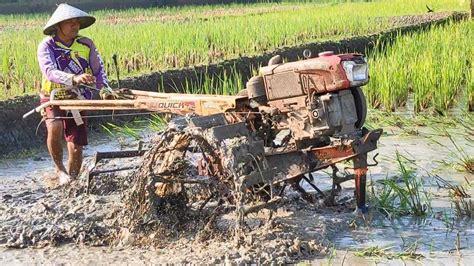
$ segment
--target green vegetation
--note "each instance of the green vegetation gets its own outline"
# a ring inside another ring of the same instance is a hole
[[[448,130],[444,128],[438,128],[437,130],[444,136],[448,138],[448,142],[446,143],[440,141],[432,140],[432,142],[438,145],[447,151],[447,158],[440,161],[443,165],[453,166],[459,170],[474,174],[474,156],[467,151],[468,146],[473,148],[474,142],[472,132],[474,132],[474,117],[471,115],[464,117],[466,118],[459,122],[461,126],[466,129],[465,133],[460,132],[456,133],[457,136],[466,140],[466,144],[460,144]]]
[[[165,115],[156,114],[152,114],[149,118],[143,119],[137,119],[133,121],[125,123],[108,123],[101,125],[103,130],[112,137],[118,140],[119,143],[123,146],[128,143],[130,139],[137,141],[143,138],[143,133],[147,130],[151,130],[154,132],[158,132],[164,129],[166,125],[168,120]]]
[[[431,201],[427,191],[424,188],[422,180],[417,176],[416,171],[412,162],[403,156],[397,151],[395,160],[399,167],[399,175],[395,178],[387,178],[381,181],[382,187],[376,190],[374,185],[372,185],[370,198],[374,207],[378,209],[388,216],[393,217],[408,215],[423,216],[427,214],[431,211]]]
[[[459,217],[466,217],[470,219],[474,219],[474,203],[471,199],[461,198],[455,199],[452,200],[456,214]]]
[[[393,26],[389,16],[426,13],[426,4],[437,11],[454,10],[467,10],[467,3],[462,4],[457,0],[400,0],[390,1],[383,1],[331,4],[297,3],[213,6],[194,8],[141,9],[124,11],[102,11],[94,13],[98,18],[98,23],[81,33],[92,38],[103,55],[109,75],[114,75],[109,59],[114,52],[120,54],[120,69],[128,75],[133,75],[161,70],[211,63],[244,55],[254,55],[283,46],[289,46],[328,39],[336,39],[388,29]],[[36,48],[42,37],[41,28],[47,19],[48,15],[0,16],[0,58],[1,62],[0,89],[4,98],[38,91],[41,78],[36,60]]]
[[[434,176],[439,188],[449,189],[449,194],[452,207],[457,217],[465,217],[470,219],[474,219],[474,203],[472,200],[469,192],[472,188],[472,182],[471,184],[466,177],[466,184],[460,185],[454,185],[449,182],[441,177],[437,175]],[[447,213],[445,211],[444,216],[444,223],[449,230],[453,230],[453,222],[449,220]]]
[[[474,36],[474,23],[470,21],[455,23],[442,27],[434,27],[428,31],[399,37],[393,45],[379,48],[370,58],[369,63],[371,67],[371,80],[366,91],[368,99],[374,107],[389,111],[395,110],[400,106],[406,105],[408,94],[412,93],[414,97],[414,108],[416,113],[423,111],[443,113],[450,107],[456,107],[462,110],[467,110],[469,105],[474,104],[474,49],[471,41]]]
[[[245,84],[243,83],[241,74],[235,67],[229,72],[224,71],[224,73],[219,75],[211,75],[206,72],[202,74],[196,74],[196,81],[186,79],[183,84],[174,84],[176,92],[180,92],[180,88],[184,93],[195,94],[207,94],[230,95],[234,95],[238,93],[241,89],[245,88]]]
[[[415,260],[419,260],[425,257],[417,252],[418,247],[418,243],[415,242],[409,246],[402,251],[398,252],[392,252],[391,247],[387,247],[383,248],[377,246],[373,247],[369,247],[361,249],[354,251],[354,255],[360,257],[365,257],[363,258],[369,257],[375,260],[388,259],[395,259],[408,260],[406,259]]]

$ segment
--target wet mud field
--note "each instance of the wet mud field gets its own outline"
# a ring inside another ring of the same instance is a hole
[[[5,159],[0,162],[0,261],[5,264],[56,263],[74,264],[83,263],[228,263],[297,263],[302,262],[333,265],[402,264],[450,264],[471,265],[474,258],[474,233],[471,218],[457,216],[450,196],[451,192],[436,176],[452,185],[462,185],[467,195],[473,197],[474,175],[457,169],[458,158],[453,152],[453,143],[435,129],[426,127],[417,128],[418,135],[407,135],[400,128],[386,128],[377,150],[369,155],[369,161],[378,152],[378,166],[370,167],[368,177],[374,187],[369,184],[368,195],[380,188],[381,182],[387,178],[396,180],[400,174],[400,166],[396,159],[397,151],[412,164],[429,197],[431,209],[423,218],[412,215],[391,216],[376,208],[374,201],[369,200],[370,212],[366,215],[354,212],[353,181],[346,182],[330,207],[321,198],[310,204],[289,188],[284,193],[285,202],[273,211],[263,210],[247,216],[245,232],[236,237],[233,213],[214,215],[215,205],[210,204],[194,214],[175,213],[164,220],[162,230],[138,233],[127,226],[127,200],[131,200],[128,194],[133,184],[133,170],[95,176],[89,188],[81,178],[69,187],[58,188],[48,179],[53,174],[52,162],[44,150],[27,159]],[[126,147],[108,137],[95,135],[96,140],[86,149],[86,167],[94,152],[137,148],[133,141]],[[105,160],[97,165],[98,169],[140,166],[144,162],[139,158]],[[474,147],[463,137],[472,133],[459,128],[450,130],[456,144],[472,157]],[[321,171],[314,173],[315,184],[324,191],[330,189],[332,181],[328,173]],[[308,191],[317,194],[307,183],[301,184]]]

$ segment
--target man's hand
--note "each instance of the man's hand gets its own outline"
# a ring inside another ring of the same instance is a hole
[[[83,74],[79,75],[75,75],[73,78],[73,85],[84,84],[92,84],[96,82],[96,78],[93,75],[89,74]]]

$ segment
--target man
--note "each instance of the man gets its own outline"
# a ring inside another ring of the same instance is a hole
[[[37,56],[43,77],[40,95],[41,103],[48,102],[54,91],[54,99],[90,99],[92,95],[91,91],[83,88],[79,89],[78,85],[95,86],[99,89],[108,88],[106,75],[104,71],[102,60],[92,40],[78,35],[79,30],[91,26],[96,19],[85,12],[66,4],[60,4],[49,20],[44,28],[43,33],[48,36],[39,44]],[[67,184],[79,174],[82,163],[83,146],[88,144],[86,123],[76,123],[74,119],[54,119],[58,117],[67,117],[69,113],[56,107],[45,109],[44,115],[46,119],[47,135],[47,147],[54,162],[60,185]],[[67,168],[63,163],[63,147],[62,136],[63,132],[67,143],[68,157]]]

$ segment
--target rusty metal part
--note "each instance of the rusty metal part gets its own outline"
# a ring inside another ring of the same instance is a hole
[[[91,178],[98,175],[107,173],[111,173],[116,172],[130,170],[138,169],[138,167],[136,166],[132,166],[130,167],[125,167],[113,169],[100,170],[96,170],[90,173],[89,174],[90,178]],[[90,180],[92,179],[88,179]]]
[[[203,153],[203,158],[199,159],[197,163],[198,164],[197,166],[198,174],[204,176],[209,176],[221,174],[222,174],[223,171],[221,163],[220,165],[221,160],[209,155],[207,155]]]
[[[355,192],[356,196],[357,206],[363,213],[367,212],[366,201],[366,174],[368,170],[367,167],[367,154],[360,154],[354,158],[353,162],[354,166],[355,178]]]
[[[137,150],[120,151],[106,152],[96,152],[92,160],[91,164],[87,170],[86,176],[87,180],[86,193],[89,193],[92,180],[93,177],[101,174],[114,172],[134,169],[137,167],[129,167],[113,169],[103,170],[95,170],[97,163],[103,159],[126,158],[132,157],[141,156],[148,150],[142,150],[142,142],[139,142],[139,146]]]
[[[312,181],[305,176],[303,174],[303,179],[314,189],[322,196],[325,197],[325,193],[318,188]],[[312,176],[311,172],[310,175]]]
[[[310,203],[314,203],[314,199],[304,188],[300,186],[299,182],[291,182],[291,186],[295,191],[299,193],[304,200]]]
[[[270,168],[267,172],[277,174],[273,179],[274,183],[296,179],[305,174],[323,169],[340,162],[349,160],[361,155],[365,154],[377,148],[377,141],[380,137],[382,133],[382,129],[378,129],[369,132],[361,138],[353,140],[349,140],[346,144],[342,143],[337,144],[320,148],[315,148],[302,151],[291,151],[266,154],[266,157]]]
[[[251,213],[257,212],[263,209],[272,209],[276,207],[277,207],[277,205],[283,202],[283,198],[279,197],[275,197],[273,198],[267,202],[259,204],[254,206],[246,207],[243,208],[243,215],[246,216]]]

